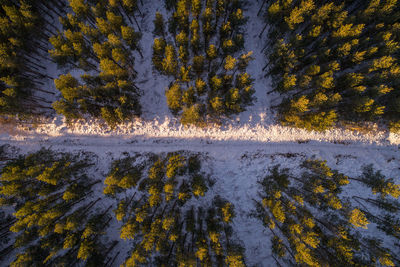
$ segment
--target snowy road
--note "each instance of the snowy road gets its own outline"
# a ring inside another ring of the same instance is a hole
[[[43,146],[61,150],[88,150],[100,155],[106,153],[118,154],[123,152],[146,151],[158,152],[178,150],[186,150],[210,153],[224,157],[228,156],[261,151],[272,153],[295,153],[313,155],[321,153],[329,155],[344,153],[355,155],[362,155],[370,153],[390,153],[399,154],[399,148],[400,140],[399,136],[383,131],[375,131],[365,134],[336,128],[323,133],[313,132],[276,125],[264,125],[260,124],[250,125],[237,125],[229,124],[223,127],[212,127],[201,129],[193,127],[185,128],[175,121],[166,118],[162,122],[158,120],[148,121],[139,121],[124,124],[113,130],[107,129],[96,122],[75,123],[69,128],[64,121],[55,119],[52,124],[44,124],[35,128],[27,129],[20,128],[11,133],[5,131],[0,134],[0,144],[9,144],[27,151],[35,150]]]
[[[345,144],[341,143],[312,141],[300,142],[264,142],[245,140],[214,140],[199,138],[148,138],[144,137],[130,138],[96,137],[71,137],[22,137],[20,135],[19,140],[0,139],[0,144],[8,144],[19,147],[26,146],[38,147],[43,146],[69,150],[74,149],[81,149],[102,152],[111,150],[115,152],[132,151],[161,151],[184,150],[207,152],[223,150],[238,150],[244,152],[265,151],[286,153],[291,152],[297,153],[318,150],[331,151],[332,153],[339,152],[353,152],[357,150],[380,151],[400,152],[397,145],[383,145],[359,143],[353,143]]]

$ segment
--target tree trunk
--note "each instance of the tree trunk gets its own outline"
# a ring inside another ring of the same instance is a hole
[[[166,264],[168,267],[168,263],[171,255],[173,251],[173,249],[175,245],[176,241],[175,243],[174,241],[170,249],[169,253],[167,257],[165,265]]]
[[[12,252],[14,248],[12,243],[11,245],[10,245],[2,250],[0,252],[0,260],[2,259],[11,252]]]
[[[138,28],[139,32],[142,32],[138,22],[135,15],[133,13],[132,15],[136,24]]]
[[[114,241],[112,244],[107,250],[104,254],[102,254],[104,257],[105,259],[108,255],[118,243],[118,241]],[[108,262],[113,258],[111,258],[103,265],[106,266],[107,266]]]
[[[49,94],[55,95],[55,93],[53,92],[48,91],[43,89],[35,88],[33,89]],[[43,83],[42,84],[43,86]]]
[[[267,1],[268,0],[263,0],[263,2],[257,14],[258,17],[261,12],[264,6]]]
[[[264,32],[268,25],[268,23],[265,23],[265,24],[262,30],[259,35],[259,38],[261,38],[263,33],[264,33]]]
[[[109,267],[113,266],[113,264],[117,257],[120,253],[120,252],[119,250],[113,258],[112,258],[111,262],[108,262],[104,265],[107,266],[111,266]]]
[[[26,57],[24,57],[22,58],[35,66],[44,70],[46,70],[46,68],[30,60]]]
[[[123,13],[124,13],[125,17],[127,17],[130,23],[133,24],[133,23],[132,19],[128,15],[126,11],[123,6],[122,7],[120,3],[119,5],[119,9],[120,7]]]
[[[43,98],[34,96],[30,96],[33,97],[31,98],[37,101],[42,102],[48,104],[52,104],[52,102],[48,101]]]
[[[275,257],[274,255],[271,255],[275,261],[276,263],[279,267],[283,267]],[[266,1],[267,0],[265,0],[265,1]]]

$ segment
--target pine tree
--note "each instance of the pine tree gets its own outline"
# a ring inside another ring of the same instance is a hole
[[[154,25],[154,29],[153,33],[158,36],[165,36],[165,31],[164,22],[165,24],[163,17],[161,13],[157,12],[155,16]]]
[[[167,104],[170,109],[175,113],[179,112],[182,108],[182,90],[180,84],[176,83],[174,83],[166,92]]]
[[[141,114],[141,107],[139,101],[140,92],[134,81],[138,72],[134,69],[136,52],[143,57],[139,43],[141,37],[140,28],[137,32],[127,23],[126,18],[130,21],[132,15],[136,22],[135,12],[139,10],[136,1],[111,1],[109,5],[105,3],[95,3],[79,1],[69,1],[72,12],[60,19],[64,30],[49,39],[54,48],[48,52],[61,67],[68,69],[82,69],[85,73],[79,77],[72,77],[78,81],[78,85],[73,87],[66,87],[59,81],[65,78],[62,74],[56,82],[56,87],[62,92],[62,99],[53,104],[57,112],[63,114],[69,121],[73,119],[83,119],[89,116],[102,119],[112,128],[128,119]]]
[[[365,122],[383,122],[395,130],[397,121],[395,108],[396,94],[390,89],[399,73],[395,55],[400,47],[398,45],[398,35],[394,36],[396,20],[392,18],[398,11],[392,2],[384,3],[375,0],[337,3],[333,1],[269,1],[268,5],[264,4],[261,12],[265,12],[266,24],[259,37],[266,33],[269,40],[264,47],[269,61],[264,68],[274,81],[272,92],[278,92],[284,96],[282,102],[276,106],[279,112],[279,118],[285,124],[308,129],[322,131],[332,127],[339,122],[351,122],[361,124]],[[336,100],[331,102],[323,101],[313,103],[312,108],[297,110],[290,107],[291,102],[304,98],[310,99],[320,93],[334,95]],[[382,88],[382,93],[376,93],[378,88]],[[376,20],[370,18],[380,16]]]
[[[129,190],[135,189],[135,193],[131,196],[119,201],[115,213],[117,219],[123,222],[120,233],[120,237],[125,240],[130,239],[136,240],[132,247],[124,265],[129,266],[134,266],[138,264],[148,264],[153,261],[156,266],[185,264],[193,264],[197,261],[207,265],[212,265],[223,262],[237,266],[244,266],[243,248],[236,242],[232,236],[231,224],[235,215],[234,206],[229,202],[219,197],[215,197],[212,203],[208,203],[204,206],[189,200],[193,198],[203,198],[207,193],[209,186],[201,167],[200,157],[183,151],[159,155],[147,155],[142,158],[138,155],[133,157],[127,157],[114,162],[110,173],[105,182],[104,193],[117,198],[119,194],[124,194]],[[126,177],[136,177],[131,183],[122,183]]]
[[[173,76],[177,74],[178,67],[178,63],[176,57],[176,53],[174,47],[171,45],[166,45],[165,50],[165,55],[162,62],[162,66],[163,72],[167,75],[171,75]]]
[[[389,236],[396,236],[396,232],[388,229],[396,229],[397,221],[389,216],[383,216],[368,209],[367,203],[386,211],[396,211],[400,206],[382,199],[365,199],[359,196],[353,196],[354,204],[339,195],[344,187],[352,181],[364,183],[362,179],[348,177],[330,168],[326,162],[318,160],[305,160],[300,166],[304,172],[301,176],[292,174],[289,169],[284,169],[279,166],[271,167],[267,176],[259,182],[260,186],[259,196],[255,203],[256,209],[252,214],[261,221],[266,228],[270,230],[272,237],[272,251],[279,259],[274,259],[281,265],[280,261],[295,264],[303,264],[307,266],[342,265],[361,265],[365,264],[393,266],[397,260],[392,251],[376,238],[371,238],[360,229],[367,229],[371,222],[377,223],[380,229]],[[374,172],[370,170],[369,174]]]
[[[241,1],[235,1],[231,3],[226,3],[219,1],[194,1],[180,0],[178,1],[165,1],[167,7],[175,10],[168,20],[168,32],[174,42],[167,42],[168,34],[164,28],[162,15],[157,13],[154,21],[156,38],[153,45],[153,68],[165,75],[175,78],[172,85],[166,92],[168,106],[175,116],[179,116],[182,123],[202,126],[210,119],[218,122],[222,117],[240,113],[252,104],[254,91],[252,87],[253,80],[249,77],[243,86],[234,85],[245,72],[251,58],[251,53],[240,55],[244,43],[242,31],[246,20],[242,9],[246,4]],[[214,77],[225,77],[220,86],[214,86]]]
[[[90,193],[93,185],[99,182],[88,178],[88,168],[92,165],[93,155],[89,154],[78,154],[78,155],[58,153],[43,148],[37,152],[22,156],[7,163],[1,173],[1,178],[0,194],[7,204],[15,206],[14,221],[8,225],[10,230],[17,234],[13,247],[20,249],[11,266],[18,266],[22,264],[35,265],[58,264],[71,264],[79,260],[90,262],[93,257],[104,260],[100,254],[105,245],[98,239],[103,233],[103,229],[108,225],[109,221],[107,214],[108,210],[101,213],[95,214],[91,209],[100,199],[84,202]],[[65,253],[60,254],[64,249]]]

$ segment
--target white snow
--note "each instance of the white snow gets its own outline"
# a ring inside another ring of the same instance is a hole
[[[111,129],[104,125],[101,121],[95,120],[82,121],[73,123],[69,126],[61,116],[33,127],[17,126],[10,132],[5,125],[0,134],[0,139],[5,140],[14,140],[68,138],[72,138],[109,137],[127,139],[145,139],[158,138],[181,139],[201,139],[205,140],[216,141],[264,142],[308,142],[312,141],[321,142],[343,143],[347,144],[354,143],[369,145],[375,144],[376,146],[400,145],[400,136],[396,134],[383,130],[372,129],[368,132],[360,132],[348,130],[340,128],[335,128],[323,132],[309,131],[275,124],[259,123],[244,123],[228,121],[221,126],[215,125],[211,125],[205,128],[192,127],[185,127],[179,123],[177,119],[166,116],[162,118],[157,118],[150,120],[139,119],[119,125],[115,129]],[[264,117],[260,113],[259,117]]]

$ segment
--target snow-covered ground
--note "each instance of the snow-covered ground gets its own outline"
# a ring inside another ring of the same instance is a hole
[[[78,122],[68,125],[63,118],[58,117],[45,123],[39,124],[33,127],[21,126],[9,126],[3,125],[3,129],[0,129],[0,139],[5,140],[15,140],[42,139],[47,140],[65,138],[83,138],[108,137],[126,139],[149,139],[153,138],[184,139],[200,139],[214,141],[238,141],[261,142],[298,142],[302,143],[311,141],[322,142],[372,144],[383,146],[388,145],[396,145],[400,144],[400,136],[396,134],[383,130],[372,129],[367,132],[360,132],[348,130],[340,128],[336,128],[323,132],[309,131],[273,124],[252,123],[227,122],[221,126],[219,125],[211,125],[205,128],[189,127],[184,127],[175,119],[167,116],[162,118],[156,118],[152,120],[137,120],[120,125],[113,129],[108,128],[100,122],[95,120]]]
[[[245,112],[229,119],[222,125],[214,125],[206,128],[184,127],[172,116],[167,108],[164,91],[170,81],[166,78],[159,75],[153,75],[151,65],[151,46],[153,42],[152,32],[154,15],[156,11],[166,14],[161,0],[147,1],[142,11],[145,15],[141,22],[144,30],[142,42],[145,57],[142,61],[138,56],[137,67],[139,74],[138,83],[143,90],[143,106],[144,118],[123,124],[112,130],[95,120],[67,125],[62,117],[56,117],[34,127],[8,127],[4,126],[0,128],[0,145],[9,144],[18,148],[21,153],[35,151],[41,147],[50,147],[55,150],[73,152],[82,150],[95,153],[98,157],[99,175],[105,176],[110,167],[112,160],[120,157],[122,153],[149,152],[157,153],[181,150],[201,152],[209,158],[208,163],[216,182],[212,190],[231,201],[235,205],[238,216],[235,220],[235,228],[246,249],[247,260],[250,266],[276,266],[270,255],[270,237],[257,220],[248,217],[257,194],[257,181],[265,175],[268,168],[276,164],[296,169],[301,160],[312,157],[327,160],[329,166],[351,176],[359,175],[363,164],[372,164],[386,175],[398,179],[400,172],[399,166],[400,154],[399,148],[400,136],[381,130],[372,129],[367,134],[338,128],[321,133],[281,126],[275,122],[270,107],[277,95],[265,95],[270,89],[270,81],[264,77],[261,69],[265,64],[265,59],[261,52],[264,43],[257,37],[263,26],[261,18],[255,16],[262,1],[252,1],[246,14],[250,16],[246,31],[246,50],[254,52],[254,58],[249,67],[249,72],[255,80],[255,85],[257,101]],[[48,67],[54,77],[59,73],[53,65]],[[127,254],[121,253],[118,260],[120,264]],[[101,195],[101,186],[97,192]]]

